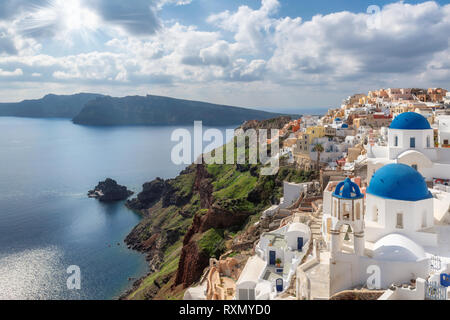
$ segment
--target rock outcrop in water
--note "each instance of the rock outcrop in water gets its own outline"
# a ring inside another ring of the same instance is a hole
[[[91,198],[95,198],[103,202],[111,202],[124,200],[131,196],[133,192],[129,190],[124,186],[119,185],[115,180],[108,178],[104,181],[99,183],[95,188],[96,189],[88,191],[88,196]]]

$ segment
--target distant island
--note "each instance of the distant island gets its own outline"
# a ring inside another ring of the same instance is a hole
[[[272,118],[280,115],[280,114],[248,109],[195,101],[177,99],[159,96],[147,95],[146,97],[140,96],[130,96],[122,98],[104,97],[97,98],[89,102],[73,120],[75,124],[112,126],[115,125],[184,125],[191,124],[197,120],[202,120],[204,125],[212,126],[229,125],[238,124],[250,119],[259,120]]]
[[[81,93],[72,95],[47,95],[41,99],[30,100],[14,103],[0,103],[0,116],[40,118],[63,118],[72,119],[74,124],[97,126],[117,126],[140,125],[148,126],[167,125],[185,125],[192,124],[195,120],[203,121],[203,125],[210,126],[236,125],[249,120],[263,120],[278,117],[286,114],[275,113],[245,108],[214,104],[203,102],[178,99],[166,97],[149,95],[145,96],[131,96],[119,98],[88,93]]]
[[[100,94],[82,93],[70,95],[59,95],[49,94],[40,99],[30,100],[26,100],[14,103],[0,103],[0,116],[39,118],[67,118],[72,119],[81,111],[87,102],[101,96]]]

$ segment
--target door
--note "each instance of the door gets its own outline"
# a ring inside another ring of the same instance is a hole
[[[297,240],[298,246],[298,250],[301,251],[302,251],[303,245],[303,237],[298,237]]]
[[[276,288],[277,292],[282,292],[283,290],[283,279],[277,279],[276,282]]]
[[[269,264],[271,265],[275,265],[276,257],[276,252],[274,251],[269,251]]]

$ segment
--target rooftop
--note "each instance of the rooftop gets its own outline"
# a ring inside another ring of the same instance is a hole
[[[391,124],[390,129],[413,130],[426,130],[431,129],[430,123],[428,121],[425,117],[418,113],[412,112],[406,112],[399,115],[393,120]]]
[[[367,190],[367,193],[383,198],[406,201],[418,201],[432,198],[432,196],[428,189],[426,182],[420,173],[408,165],[402,164],[389,164],[376,171],[372,178],[369,186]]]

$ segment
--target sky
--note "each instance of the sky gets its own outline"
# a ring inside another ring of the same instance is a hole
[[[0,101],[9,102],[42,97],[46,94],[70,94],[80,92],[93,92],[116,96],[153,94],[247,107],[286,110],[301,108],[337,107],[347,95],[380,88],[399,87],[442,87],[450,90],[450,1],[410,1],[320,0],[311,1],[285,0],[1,0],[0,5]]]

